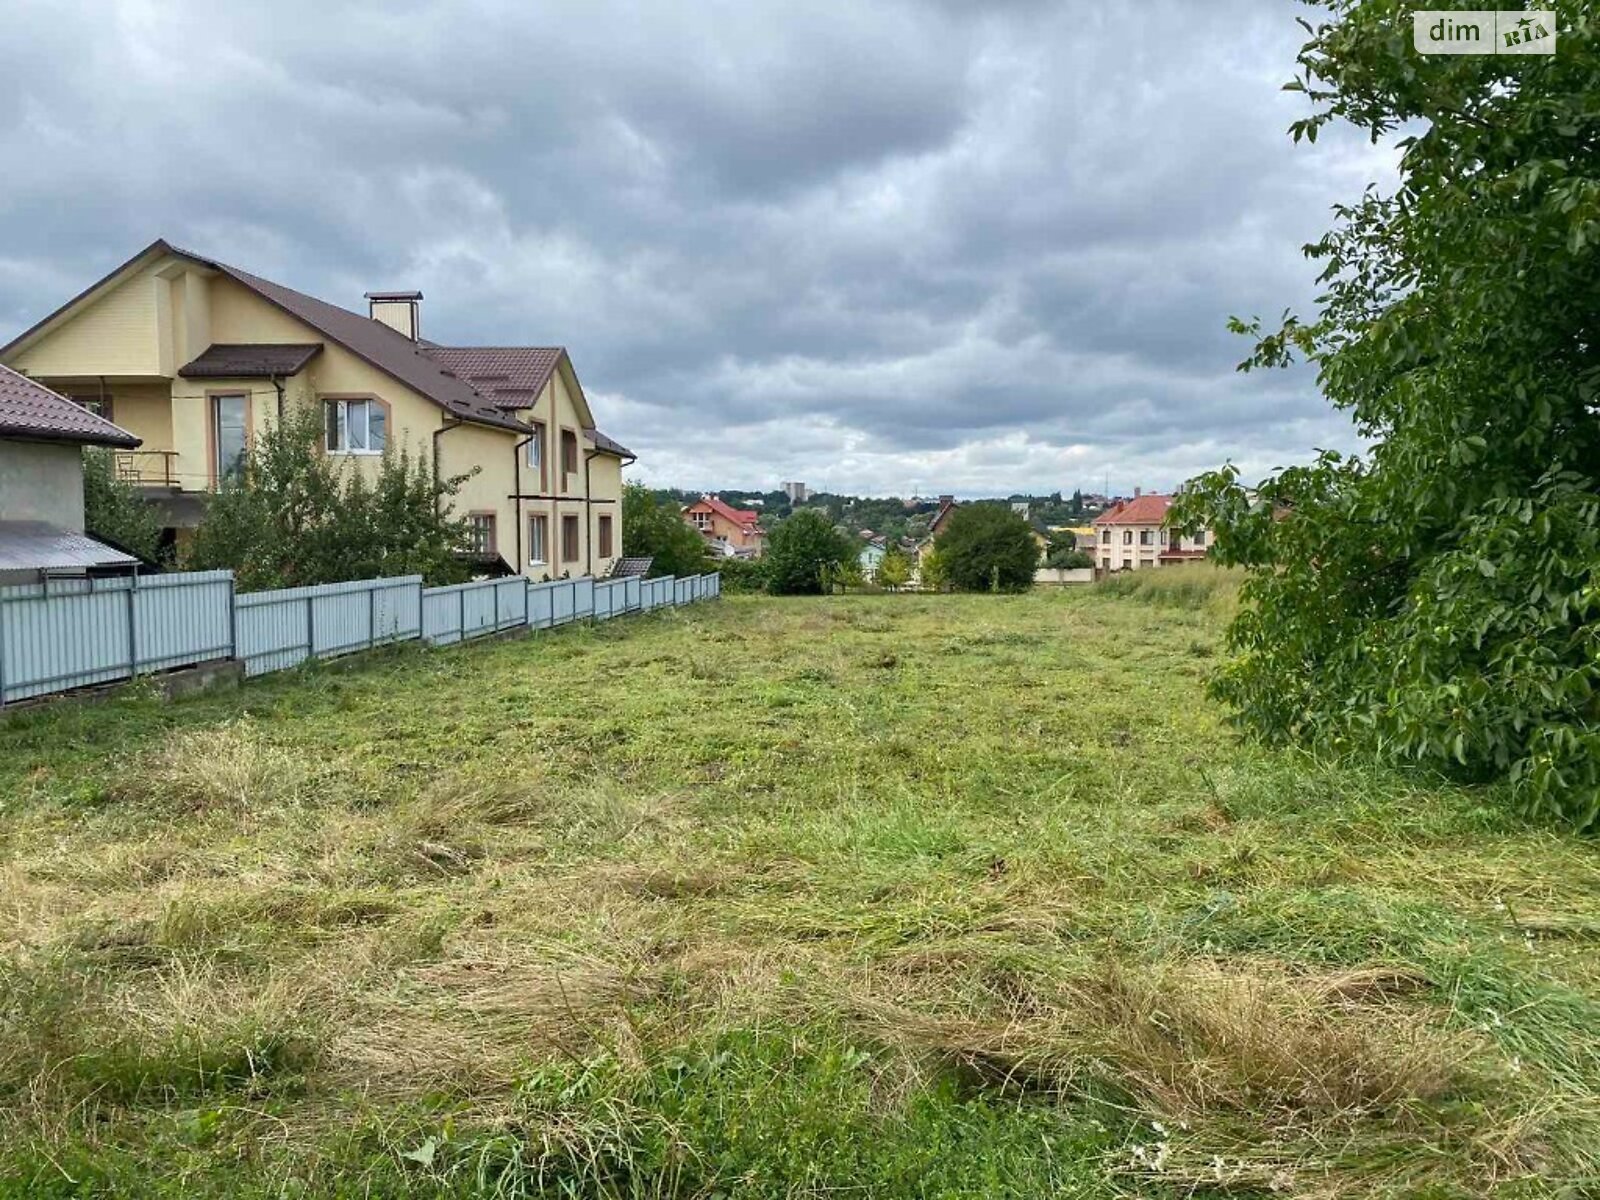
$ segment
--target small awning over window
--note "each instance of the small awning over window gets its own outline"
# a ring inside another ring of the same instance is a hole
[[[178,374],[186,378],[286,378],[297,373],[324,348],[321,343],[304,344],[212,344],[197,358],[180,368]]]

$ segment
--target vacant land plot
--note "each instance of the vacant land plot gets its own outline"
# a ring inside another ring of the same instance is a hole
[[[413,651],[171,705],[140,696],[19,713],[0,725],[0,1195],[611,1195],[1579,1195],[1600,1175],[1600,858],[1592,844],[1514,821],[1501,796],[1239,745],[1203,694],[1227,598],[1204,575],[1108,591],[1018,597],[741,598],[609,626],[434,653]]]

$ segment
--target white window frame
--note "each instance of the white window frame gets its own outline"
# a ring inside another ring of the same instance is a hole
[[[324,403],[336,413],[335,427],[343,434],[342,439],[347,445],[336,447],[331,444],[328,422],[324,420],[324,440],[327,453],[355,456],[382,456],[386,445],[389,428],[389,411],[377,399],[369,397],[350,397],[346,398],[325,398]],[[357,448],[349,447],[351,425],[350,410],[352,406],[359,406],[362,410],[363,441],[370,442],[370,417],[372,408],[383,410],[384,446],[373,448],[369,445]]]
[[[477,554],[493,554],[497,552],[497,525],[496,514],[489,512],[468,512],[467,519],[472,541],[471,552]],[[478,545],[480,531],[485,534],[484,545]]]
[[[528,521],[528,553],[530,566],[546,566],[550,563],[547,556],[548,528],[548,518],[543,514],[530,514]]]
[[[542,471],[542,467],[544,452],[544,426],[540,423],[533,423],[533,431],[527,440],[526,447],[526,465],[529,469]]]

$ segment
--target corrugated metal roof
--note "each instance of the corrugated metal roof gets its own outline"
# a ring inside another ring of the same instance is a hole
[[[136,557],[114,549],[92,538],[37,521],[0,521],[0,571],[36,570],[43,571],[68,570],[139,565]]]
[[[0,364],[0,436],[126,447],[139,446],[140,439],[78,404]]]

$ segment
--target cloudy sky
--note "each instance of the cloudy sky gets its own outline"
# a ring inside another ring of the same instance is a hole
[[[438,0],[434,1],[8,0],[0,35],[0,143],[8,168],[0,199],[0,341],[9,337],[158,235],[351,308],[372,288],[420,287],[425,335],[445,342],[567,345],[603,428],[642,455],[636,473],[659,485],[772,487],[783,478],[863,494],[1164,488],[1231,457],[1250,476],[1354,440],[1305,372],[1236,375],[1245,343],[1225,331],[1226,316],[1305,307],[1314,275],[1298,248],[1326,228],[1330,204],[1391,173],[1390,157],[1347,135],[1295,148],[1283,132],[1304,101],[1280,90],[1302,37],[1293,0],[1166,0],[1099,6],[1038,0],[695,0]]]

